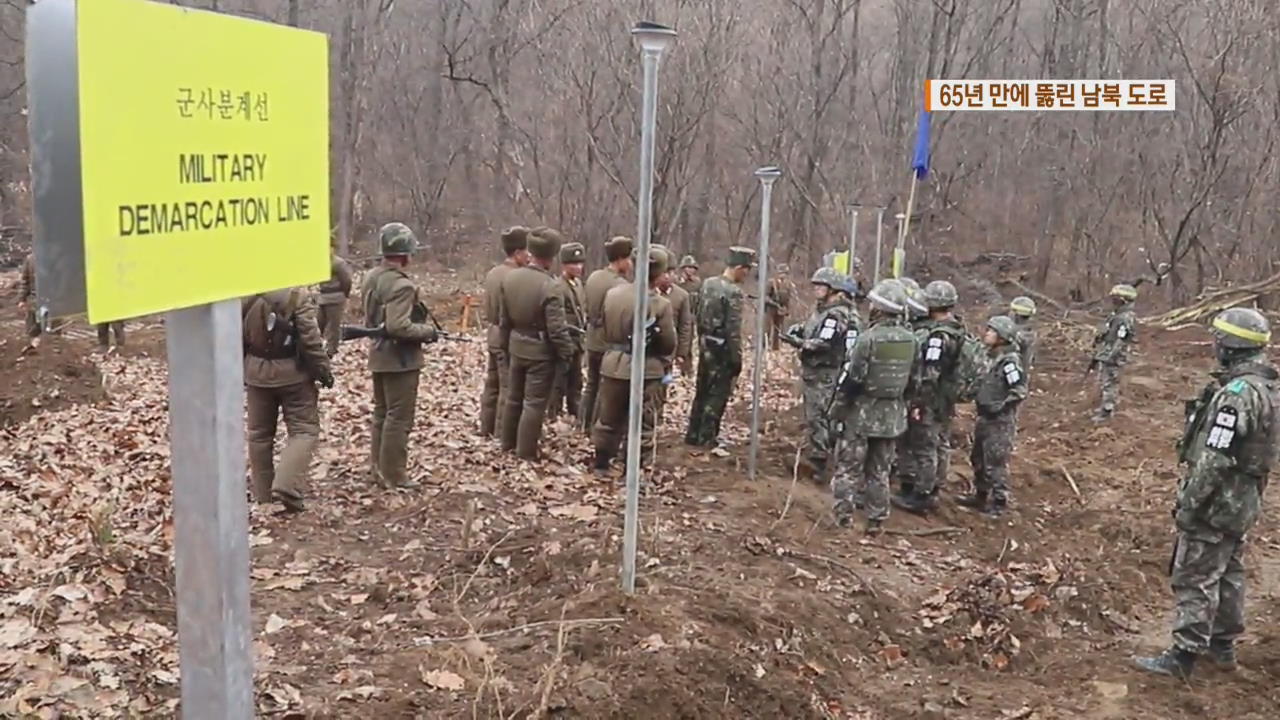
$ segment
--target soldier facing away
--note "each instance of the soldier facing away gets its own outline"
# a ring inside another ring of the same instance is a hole
[[[1018,406],[1027,396],[1027,379],[1022,367],[1017,338],[1017,326],[1009,316],[999,315],[989,319],[983,341],[989,348],[990,364],[978,382],[975,399],[977,414],[971,451],[971,460],[974,476],[974,492],[956,500],[960,505],[981,511],[986,515],[997,516],[1007,508],[1010,494],[1008,466],[1014,448]]]
[[[958,301],[956,289],[950,282],[939,280],[928,283],[922,294],[930,315],[918,327],[916,334],[920,347],[921,375],[913,401],[915,411],[911,415],[902,446],[903,457],[899,459],[900,490],[891,500],[895,506],[916,514],[926,514],[935,504],[940,482],[939,469],[947,466],[939,461],[949,449],[949,435],[956,405],[964,390],[960,370],[967,334],[963,325],[951,311]]]
[[[807,461],[816,479],[825,478],[832,443],[831,430],[828,414],[836,381],[848,351],[853,347],[860,330],[860,320],[852,310],[851,299],[845,293],[851,288],[849,279],[830,267],[821,267],[811,277],[816,308],[805,323],[793,325],[787,332],[788,343],[797,346],[801,367],[804,416],[807,433]]]
[[[659,422],[662,419],[669,387],[674,380],[673,375],[674,366],[679,366],[682,376],[688,376],[692,367],[692,349],[694,318],[689,294],[673,282],[672,273],[675,257],[668,248],[661,245],[651,245],[664,252],[667,269],[656,278],[655,289],[671,303],[676,335],[676,346],[674,354],[664,358],[665,370],[663,377],[657,414]]]
[[[697,372],[697,384],[685,440],[688,445],[710,447],[717,445],[722,417],[742,366],[742,303],[744,294],[741,286],[755,265],[756,251],[750,248],[735,245],[729,249],[727,267],[722,275],[706,279],[700,289],[700,304],[696,316],[700,350]]]
[[[480,431],[483,436],[492,436],[499,424],[499,416],[505,405],[504,387],[509,371],[509,356],[506,337],[500,328],[501,309],[500,304],[501,284],[506,275],[515,269],[528,264],[527,240],[528,231],[525,227],[516,226],[508,229],[500,235],[500,243],[506,259],[488,272],[484,280],[487,359],[486,376],[481,398]]]
[[[866,532],[877,533],[890,513],[889,484],[897,440],[906,430],[908,419],[907,397],[912,394],[919,371],[918,341],[903,320],[907,293],[897,281],[887,280],[878,284],[867,296],[871,306],[868,329],[860,333],[836,382],[836,393],[832,414],[836,436],[836,469],[831,483],[836,522],[844,528],[852,524],[855,507],[866,507]]]
[[[634,329],[635,295],[634,282],[616,286],[607,293],[603,309],[606,350],[602,361],[598,411],[592,434],[595,456],[594,468],[598,473],[607,471],[626,433],[629,407],[633,332],[644,332],[644,370],[641,421],[640,449],[642,461],[648,461],[653,455],[654,435],[663,387],[662,382],[671,355],[676,349],[676,329],[671,303],[657,291],[657,285],[667,269],[667,257],[664,248],[651,247],[649,253],[648,319],[644,328]]]
[[[585,306],[585,288],[582,276],[586,258],[585,248],[581,243],[571,242],[562,246],[560,252],[561,274],[557,281],[557,288],[561,294],[574,351],[573,355],[567,363],[557,369],[556,381],[553,386],[549,407],[550,417],[558,417],[561,412],[567,410],[570,417],[581,420],[582,368],[586,323]]]
[[[1186,679],[1200,658],[1206,658],[1221,669],[1236,669],[1235,640],[1244,632],[1245,578],[1243,555],[1246,538],[1261,512],[1262,496],[1275,461],[1280,433],[1275,412],[1280,399],[1280,375],[1264,353],[1271,336],[1267,319],[1253,309],[1235,308],[1220,312],[1211,325],[1219,367],[1197,401],[1188,402],[1188,416],[1178,458],[1188,469],[1179,484],[1173,515],[1178,533],[1169,571],[1176,605],[1171,647],[1155,657],[1135,658],[1140,669]]]
[[[1018,328],[1018,342],[1024,369],[1029,376],[1033,369],[1037,336],[1033,323],[1037,310],[1036,304],[1030,297],[1020,296],[1013,299],[1010,304],[1010,314]]]
[[[551,270],[562,244],[561,234],[546,227],[529,234],[527,242],[531,261],[528,266],[512,270],[501,282],[501,328],[507,338],[510,366],[505,392],[506,402],[501,421],[501,446],[504,451],[514,450],[519,457],[533,460],[539,458],[539,444],[547,405],[558,367],[571,362],[575,351],[565,315],[563,299]]]
[[[353,286],[353,271],[348,261],[335,254],[331,254],[331,273],[329,279],[319,285],[318,320],[320,330],[325,341],[326,351],[331,358],[336,354],[340,343],[342,318],[345,310],[345,305]]]
[[[632,268],[633,241],[628,237],[616,236],[605,243],[605,254],[608,265],[591,273],[586,282],[586,301],[587,329],[585,345],[586,377],[581,408],[582,428],[589,434],[592,430],[597,395],[600,382],[600,367],[606,347],[603,330],[603,307],[606,294],[615,286],[626,283]]]
[[[1136,340],[1136,322],[1133,306],[1137,296],[1137,290],[1133,285],[1119,284],[1111,288],[1110,295],[1114,308],[1094,338],[1094,351],[1089,370],[1097,369],[1099,374],[1101,405],[1093,417],[1094,422],[1104,422],[1110,419],[1118,401],[1121,369],[1127,362],[1131,347]]]
[[[769,348],[775,351],[779,349],[780,335],[784,330],[786,321],[789,314],[792,296],[791,280],[787,277],[788,269],[786,265],[779,265],[776,274],[770,278],[766,290],[766,336]]]
[[[369,352],[368,367],[373,377],[374,407],[371,430],[371,478],[391,487],[412,488],[420,484],[407,476],[408,442],[413,425],[421,370],[424,365],[423,344],[437,340],[436,328],[426,322],[426,306],[421,302],[417,287],[404,270],[417,247],[415,235],[405,224],[394,222],[384,225],[379,232],[381,263],[369,272],[363,280],[361,295],[366,327],[384,327],[387,337],[375,341]]]
[[[255,295],[242,299],[243,338],[249,460],[254,499],[260,503],[279,501],[290,511],[302,511],[306,476],[320,432],[317,383],[327,388],[333,387],[334,381],[329,357],[317,322],[315,306],[309,296],[298,287]],[[279,416],[282,411],[288,437],[277,468],[273,463],[273,449]]]
[[[125,343],[125,324],[123,320],[96,324],[96,330],[99,349],[105,352],[109,349],[111,336],[114,335],[116,347],[124,347]]]

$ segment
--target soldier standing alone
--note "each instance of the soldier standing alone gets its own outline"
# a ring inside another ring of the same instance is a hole
[[[676,349],[676,330],[671,303],[657,292],[656,287],[667,268],[666,250],[651,246],[649,254],[648,318],[653,321],[646,328],[634,329],[635,295],[634,282],[616,286],[608,292],[604,305],[604,336],[607,348],[602,361],[598,411],[592,434],[595,456],[594,469],[598,472],[607,471],[626,433],[629,406],[633,332],[644,332],[644,376],[641,415],[640,450],[642,461],[648,461],[653,455],[655,428],[663,390],[662,379],[671,355]]]
[[[1027,378],[1022,367],[1017,338],[1017,326],[1009,316],[999,315],[989,319],[983,341],[989,348],[990,365],[978,381],[975,399],[977,414],[970,457],[974,475],[974,492],[956,500],[960,505],[981,511],[989,516],[998,516],[1007,508],[1010,493],[1008,466],[1015,443],[1018,407],[1027,395]]]
[[[557,417],[565,409],[571,417],[581,420],[582,370],[581,366],[584,347],[586,319],[585,310],[585,290],[582,277],[585,261],[585,248],[581,243],[573,242],[562,246],[560,250],[561,275],[557,282],[557,288],[561,294],[567,322],[571,325],[570,334],[575,351],[568,363],[558,369],[549,404],[550,417]]]
[[[1199,658],[1205,658],[1221,669],[1236,670],[1235,640],[1244,632],[1245,587],[1246,573],[1242,562],[1246,538],[1261,512],[1263,493],[1276,458],[1280,430],[1275,412],[1280,401],[1280,375],[1264,353],[1271,336],[1267,319],[1253,309],[1235,308],[1221,312],[1211,325],[1219,367],[1198,400],[1188,404],[1188,419],[1179,450],[1179,462],[1189,466],[1179,486],[1173,515],[1178,532],[1169,574],[1176,604],[1172,645],[1158,656],[1136,658],[1137,665],[1144,670],[1186,679]]]
[[[727,267],[721,276],[709,278],[702,283],[696,319],[700,346],[696,390],[685,440],[688,445],[710,447],[717,445],[722,417],[742,366],[742,302],[744,295],[741,287],[755,263],[756,252],[750,248],[735,246],[729,249]]]
[[[483,436],[492,436],[499,424],[498,417],[505,404],[504,387],[509,371],[509,358],[506,338],[499,326],[501,314],[500,302],[501,284],[508,273],[528,263],[527,242],[528,230],[517,225],[501,233],[500,240],[506,259],[488,272],[483,283],[485,295],[485,319],[488,325],[486,337],[487,351],[487,362],[486,377],[481,397],[480,431]]]
[[[325,341],[326,351],[330,358],[337,353],[341,335],[341,325],[346,303],[353,287],[353,272],[349,262],[333,253],[331,259],[331,273],[329,279],[319,285],[319,308],[318,321],[320,331]]]
[[[529,234],[527,242],[531,261],[528,266],[513,270],[503,279],[501,289],[501,327],[508,340],[510,367],[505,393],[506,403],[501,420],[501,446],[504,451],[514,450],[519,457],[534,460],[539,458],[539,444],[547,405],[555,379],[557,365],[569,364],[576,350],[568,329],[563,300],[551,271],[562,243],[560,234],[550,228]]]
[[[316,309],[308,295],[297,287],[248,297],[242,300],[243,338],[249,460],[255,500],[261,504],[279,500],[290,512],[304,509],[303,494],[307,473],[320,431],[316,383],[330,389],[334,383],[330,362],[316,319]],[[281,455],[278,468],[273,465],[273,449],[279,416],[282,411],[289,438]]]
[[[912,394],[919,370],[918,341],[903,319],[906,303],[906,293],[897,281],[887,280],[878,284],[868,295],[871,306],[868,329],[860,333],[836,382],[836,398],[832,414],[837,441],[837,465],[832,481],[835,520],[842,527],[851,526],[855,507],[866,507],[866,532],[877,533],[890,513],[889,485],[897,439],[906,431],[908,419],[907,397]]]
[[[1110,295],[1114,308],[1095,337],[1094,351],[1089,370],[1098,369],[1101,394],[1101,405],[1093,417],[1094,422],[1105,422],[1111,418],[1118,401],[1121,369],[1127,362],[1130,349],[1135,340],[1136,321],[1133,309],[1137,296],[1137,290],[1133,285],[1117,284],[1111,290]]]
[[[603,335],[603,306],[605,297],[609,290],[618,285],[626,283],[632,268],[633,241],[628,237],[616,236],[605,243],[605,254],[608,265],[591,273],[587,280],[585,289],[587,322],[585,347],[586,377],[581,408],[582,428],[588,433],[592,432],[595,408],[600,379],[600,367],[606,347]]]
[[[368,367],[373,377],[374,407],[371,431],[371,474],[374,480],[393,487],[406,488],[418,487],[418,483],[407,476],[408,441],[414,422],[417,393],[424,360],[422,345],[437,340],[437,332],[433,326],[424,322],[426,314],[413,281],[404,270],[417,247],[415,234],[404,224],[395,222],[384,225],[378,232],[382,262],[364,277],[361,294],[366,327],[384,327],[387,337],[376,340],[369,353]]]

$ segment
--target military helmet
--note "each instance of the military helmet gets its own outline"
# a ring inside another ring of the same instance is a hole
[[[876,284],[867,297],[873,308],[884,312],[898,314],[904,311],[907,301],[906,292],[901,283],[893,279],[885,279]]]
[[[1111,289],[1109,295],[1114,298],[1120,298],[1129,301],[1137,300],[1138,295],[1138,291],[1132,284],[1115,284]]]
[[[1268,344],[1270,339],[1269,321],[1259,312],[1249,308],[1230,308],[1218,314],[1212,322],[1212,333],[1217,343],[1224,347],[1244,349],[1262,348]]]
[[[1010,304],[1009,308],[1012,315],[1025,317],[1029,318],[1035,315],[1037,310],[1035,302],[1031,298],[1024,296],[1020,296],[1013,299]]]
[[[821,284],[833,289],[841,289],[839,279],[841,274],[829,267],[820,267],[812,274],[810,282],[813,284]]]
[[[686,255],[681,259],[679,267],[682,269],[688,267],[698,268],[698,264],[694,257],[690,254],[691,255]]]
[[[852,298],[857,294],[857,279],[851,275],[835,272],[839,283],[836,289],[843,292]]]
[[[417,251],[416,237],[408,225],[398,222],[384,224],[379,230],[380,252],[382,256],[397,255],[410,255]]]
[[[920,316],[928,314],[928,308],[925,303],[923,293],[919,285],[914,279],[907,277],[901,277],[897,279],[904,289],[906,293],[906,301],[909,309],[913,315]]]
[[[987,327],[995,331],[998,337],[1008,343],[1012,344],[1017,342],[1018,334],[1018,328],[1014,320],[1010,317],[1006,315],[998,315],[992,317],[988,320]]]
[[[953,284],[944,280],[936,280],[929,283],[924,289],[924,301],[930,310],[954,307],[958,301],[958,294]]]

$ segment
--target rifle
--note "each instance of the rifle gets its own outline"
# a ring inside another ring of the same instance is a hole
[[[1205,411],[1208,407],[1217,389],[1216,383],[1210,382],[1204,387],[1198,397],[1184,402],[1184,430],[1182,435],[1175,445],[1179,464],[1189,463],[1191,459],[1191,448],[1203,422]]]
[[[408,366],[410,346],[414,344],[425,345],[442,339],[460,342],[471,342],[470,338],[449,333],[443,329],[424,303],[419,302],[414,305],[410,315],[410,322],[420,323],[430,320],[436,330],[436,338],[429,341],[416,341],[400,339],[388,334],[384,322],[374,327],[344,325],[340,326],[340,342],[363,338],[372,338],[378,343],[390,341],[395,342],[402,366]]]

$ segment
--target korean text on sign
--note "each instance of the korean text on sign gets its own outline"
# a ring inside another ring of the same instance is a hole
[[[931,111],[984,111],[999,110],[1022,111],[1174,111],[1176,95],[1174,80],[953,80],[936,79],[925,81],[925,109]]]

